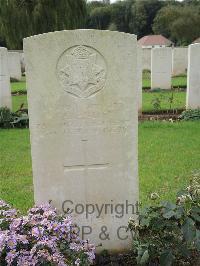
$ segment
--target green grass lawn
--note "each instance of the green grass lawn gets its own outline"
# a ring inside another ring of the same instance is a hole
[[[160,99],[160,109],[163,110],[170,109],[170,105],[169,98],[170,97],[172,96],[172,92],[167,91],[165,92],[161,91],[163,92],[143,92],[143,111],[150,111],[154,110],[154,106],[152,102],[153,101],[157,98]],[[184,109],[186,104],[186,92],[182,91],[176,91],[178,92],[173,92],[173,101],[171,105],[171,108],[174,109]]]
[[[11,88],[12,92],[15,92],[20,90],[25,91],[26,91],[26,85],[25,78],[24,76],[20,82],[12,82],[11,84]],[[172,85],[175,86],[186,86],[187,82],[187,78],[184,74],[183,76],[180,76],[172,77]],[[151,86],[150,75],[149,73],[146,73],[143,78],[143,87],[149,87]]]
[[[21,91],[26,91],[26,83],[25,78],[24,76],[20,82],[11,82],[11,90],[12,92]]]
[[[33,202],[33,196],[32,175],[31,164],[30,149],[29,134],[29,130],[26,129],[22,130],[12,129],[10,130],[0,130],[0,198],[1,198],[11,203],[16,207],[23,211],[30,207]]]
[[[161,98],[161,101],[160,106],[162,110],[169,109],[170,105],[168,101],[168,97],[173,93],[169,92],[150,92],[152,93],[147,92],[143,92],[143,111],[150,111],[154,110],[154,105],[153,107],[152,101],[156,98]],[[184,92],[174,92],[174,100],[172,106],[172,108],[178,109],[182,109],[185,108],[186,98],[186,93]],[[12,99],[13,111],[16,111],[20,106],[23,102],[26,109],[27,105],[27,96],[25,95],[20,95],[18,96],[12,96]]]
[[[24,103],[24,108],[27,108],[27,95],[21,95],[17,96],[12,96],[12,101],[13,111],[15,111],[19,109],[22,103],[23,105]]]
[[[144,203],[149,202],[149,194],[156,191],[161,197],[161,199],[175,199],[175,193],[189,182],[188,178],[192,171],[199,169],[200,171],[200,140],[199,136],[200,132],[200,122],[181,122],[177,123],[161,122],[146,122],[139,125],[139,162],[140,184],[140,200]]]
[[[152,111],[154,108],[152,102],[155,98],[160,97],[158,98],[162,97],[160,106],[162,110],[169,109],[169,104],[167,100],[168,97],[171,96],[171,92],[153,92],[149,93],[147,92],[143,92],[143,111]],[[184,92],[174,92],[174,100],[172,106],[172,108],[179,109],[181,109],[185,108],[186,97],[186,93]],[[12,97],[13,103],[13,111],[16,111],[20,106],[23,102],[24,103],[26,108],[27,106],[27,102],[26,95],[21,95],[19,96],[14,96]],[[20,90],[26,91],[26,85],[24,77],[21,82],[12,82],[11,84],[12,92],[14,92]],[[174,84],[181,86],[182,83],[186,84],[186,78],[185,76],[181,76],[179,77],[174,77],[173,80]],[[147,80],[143,79],[143,86],[147,84]],[[149,79],[148,82],[150,82]]]
[[[187,83],[187,77],[185,76],[175,76],[177,77],[172,77],[172,86],[177,86],[181,87],[182,86],[186,87]]]
[[[187,83],[187,79],[186,75],[182,75],[178,76],[172,77],[172,86],[181,87],[186,87]],[[151,87],[151,81],[150,74],[149,72],[145,72],[143,75],[143,87]]]
[[[159,122],[145,122],[139,124],[139,164],[140,186],[140,200],[145,204],[149,202],[150,193],[155,192],[160,194],[161,199],[174,199],[175,192],[188,183],[188,178],[192,171],[200,168],[200,122],[181,122],[177,123]],[[0,197],[12,204],[23,211],[30,207],[33,203],[33,196],[32,175],[30,154],[29,129],[13,129],[11,130],[0,130]]]

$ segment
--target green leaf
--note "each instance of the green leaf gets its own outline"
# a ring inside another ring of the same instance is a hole
[[[167,209],[172,210],[176,209],[177,206],[174,204],[170,202],[163,202],[161,203],[163,206],[164,207]]]
[[[166,250],[162,252],[160,258],[160,265],[163,266],[171,266],[173,262],[174,258],[171,250]]]
[[[182,245],[179,246],[178,249],[180,253],[181,255],[182,253],[182,256],[186,258],[187,256],[188,258],[191,254],[191,252],[188,248],[187,245],[182,244]]]
[[[150,220],[149,218],[142,218],[140,222],[140,225],[143,226],[147,226],[148,228]]]
[[[197,206],[193,206],[192,208],[192,212],[194,212],[200,214],[200,207]]]
[[[165,212],[163,215],[164,218],[168,219],[172,217],[176,214],[173,210],[172,210]]]
[[[199,215],[196,213],[192,213],[191,215],[196,221],[200,222],[200,215]]]
[[[148,262],[149,258],[149,255],[148,250],[145,250],[145,251],[142,256],[139,263],[142,265],[144,265]]]
[[[195,232],[196,230],[194,225],[194,221],[190,218],[187,218],[183,224],[182,226],[182,230],[184,239],[188,242],[192,242],[194,240],[196,232]]]
[[[176,219],[180,219],[184,213],[184,209],[181,207],[177,208],[177,210],[175,212],[175,217]]]
[[[195,243],[196,246],[198,251],[200,251],[200,230],[196,230],[196,234]]]

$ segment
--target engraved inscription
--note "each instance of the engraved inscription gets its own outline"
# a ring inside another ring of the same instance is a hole
[[[66,172],[71,171],[84,171],[86,174],[88,170],[95,170],[104,169],[108,168],[109,164],[110,163],[92,163],[88,162],[87,148],[87,144],[88,140],[84,139],[80,142],[82,142],[82,146],[84,157],[84,162],[80,164],[72,164],[68,165],[66,164],[65,163],[64,168]]]
[[[64,90],[74,96],[81,98],[87,98],[95,94],[99,91],[104,88],[105,83],[106,79],[106,65],[105,61],[103,57],[99,52],[92,48],[87,46],[76,46],[66,50],[61,56],[58,61],[57,68],[57,75],[60,83]]]

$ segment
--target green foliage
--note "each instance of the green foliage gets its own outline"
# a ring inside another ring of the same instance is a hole
[[[148,35],[153,33],[152,27],[153,23],[153,21],[158,11],[165,5],[165,1],[151,0],[146,0],[144,1],[135,1],[132,6],[131,13],[132,11],[132,17],[130,27],[130,32],[135,34],[139,37],[141,37],[145,35]]]
[[[164,104],[166,107],[167,111],[171,111],[176,112],[174,111],[178,108],[174,108],[177,104],[179,105],[181,103],[180,100],[177,99],[174,91],[173,90],[169,92],[162,91],[156,88],[156,92],[162,92],[159,94],[157,93],[154,97],[151,102],[154,110],[157,111],[161,109],[161,105]],[[155,90],[153,91],[154,93],[155,91]]]
[[[155,33],[164,35],[173,41],[177,44],[184,45],[190,44],[192,41],[200,36],[200,2],[193,0],[186,0],[182,2],[174,1],[146,0],[142,1],[130,0],[123,0],[125,1],[120,1],[110,4],[109,1],[99,2],[98,1],[90,2],[87,5],[88,16],[87,23],[88,28],[116,30],[136,34],[139,38],[143,36]]]
[[[187,5],[181,7],[172,5],[167,6],[162,8],[157,14],[154,20],[153,29],[155,34],[162,34],[167,37],[173,40],[176,44],[180,44],[185,45],[189,44],[193,41],[200,36],[200,2],[199,5],[195,6],[192,4],[191,6]]]
[[[159,204],[153,204],[152,206],[144,208],[139,215],[139,223],[131,218],[129,224],[129,228],[134,231],[133,251],[137,253],[137,260],[138,264],[143,265],[149,263],[154,263],[165,266],[169,265],[182,265],[187,262],[187,263],[192,261],[200,256],[200,172],[196,172],[191,179],[190,185],[184,190],[178,193],[176,203],[166,202],[162,202]]]
[[[130,32],[130,23],[132,16],[131,12],[131,8],[133,1],[119,1],[114,3],[113,3],[110,8],[111,8],[111,24],[108,28],[112,30],[114,28],[113,23],[115,26],[115,30],[117,30],[121,32]]]
[[[94,28],[98,29],[103,30],[107,29],[110,23],[111,17],[111,12],[110,8],[106,6],[101,6],[103,7],[96,7],[95,9],[91,10],[90,16],[88,22],[88,28]]]
[[[1,107],[0,110],[0,127],[5,128],[11,127],[10,126],[10,122],[14,120],[13,119],[12,113],[9,108],[5,107]]]
[[[180,13],[179,8],[177,8],[171,5],[169,5],[167,6],[162,8],[157,14],[154,20],[153,26],[153,30],[155,34],[163,34],[165,37],[170,38],[171,34],[171,25],[176,19]]]
[[[159,111],[157,110],[161,109],[161,101],[160,97],[155,97],[154,99],[153,97],[152,103],[154,110]]]
[[[5,128],[18,127],[22,128],[24,127],[28,127],[28,123],[29,121],[28,116],[26,112],[28,111],[21,109],[20,108],[17,112],[13,113],[11,112],[9,108],[5,107],[1,107],[3,108],[0,108],[0,128]]]
[[[154,17],[155,17],[159,9],[165,5],[165,3],[161,1],[157,0],[148,0],[142,1],[128,0],[123,1],[118,1],[112,4],[99,2],[95,1],[87,4],[88,16],[87,27],[91,28],[100,29],[106,29],[108,28],[112,30],[116,29],[119,31],[127,32],[137,34],[139,37],[144,35],[153,33],[152,26]]]
[[[191,120],[200,120],[200,109],[195,109],[193,110],[189,110],[183,111],[181,115],[178,117],[182,120],[186,120],[184,121]]]
[[[186,0],[181,3],[176,1],[144,0],[145,1],[128,0],[120,1],[110,4],[110,1],[96,1],[88,2],[84,0],[5,0],[0,0],[0,44],[5,45],[11,49],[22,49],[22,39],[29,36],[46,32],[66,29],[87,28],[116,30],[136,34],[140,37],[154,33],[163,35],[171,39],[178,44],[186,44],[190,43],[200,35],[200,1]]]
[[[84,0],[61,0],[57,1],[53,0],[6,0],[0,0],[0,34],[2,38],[6,41],[8,48],[13,49],[22,49],[22,39],[29,36],[46,32],[58,30],[69,29],[73,29],[77,28],[84,27],[85,23],[86,15],[86,4]]]

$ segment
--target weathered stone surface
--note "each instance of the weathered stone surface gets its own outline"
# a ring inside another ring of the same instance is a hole
[[[21,80],[21,68],[20,57],[20,53],[18,52],[13,52],[9,51],[8,54],[8,61],[10,76],[12,78],[19,81]]]
[[[178,48],[174,48],[172,54],[172,71],[174,76],[186,73],[188,61],[188,48],[186,47],[176,47]]]
[[[102,247],[97,250],[106,249],[111,251],[126,250],[131,246],[131,237],[126,238],[125,227],[134,209],[126,204],[136,204],[138,196],[137,161],[137,116],[138,112],[137,79],[137,45],[136,36],[117,32],[90,30],[76,30],[51,33],[31,37],[24,40],[24,47],[28,88],[28,97],[32,153],[32,161],[34,180],[34,191],[36,204],[50,200],[60,210],[69,208],[74,209],[72,216],[80,226],[90,226],[86,228],[81,227],[82,231],[92,229],[91,233],[84,236],[98,244],[102,243]],[[79,214],[82,210],[81,205],[76,205],[81,203],[84,207],[89,204],[90,213],[95,208],[95,212],[86,216],[86,212]],[[106,228],[102,226],[106,226],[109,239],[105,239],[106,235],[102,232]],[[97,207],[102,208],[102,214],[98,215]],[[116,214],[123,211],[124,205],[124,215]]]
[[[23,50],[20,54],[20,58],[21,68],[21,72],[24,73],[25,73],[26,66],[25,63],[24,53]]]
[[[171,89],[171,84],[172,64],[172,48],[168,47],[163,47],[165,48],[154,48],[152,49],[151,60],[151,89],[155,89],[159,88],[160,89]]]
[[[10,78],[8,66],[8,52],[6,48],[2,47],[0,49],[0,107],[7,107],[11,109],[12,107],[11,93],[10,84]]]
[[[195,109],[200,108],[200,44],[193,44],[189,46],[188,55],[188,59],[187,88],[186,108],[189,109]]]
[[[151,48],[142,48],[142,69],[145,70],[151,70]]]
[[[138,43],[137,56],[137,73],[138,77],[137,75],[138,89],[138,113],[141,114],[142,112],[142,49],[140,45]]]

